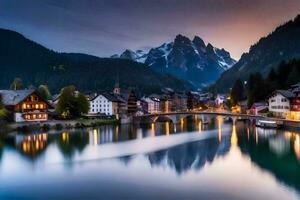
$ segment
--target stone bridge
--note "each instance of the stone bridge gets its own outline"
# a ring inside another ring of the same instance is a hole
[[[238,120],[249,120],[251,121],[264,118],[265,117],[254,115],[242,114],[226,112],[199,112],[187,111],[185,112],[180,112],[164,113],[144,114],[146,115],[136,116],[134,118],[134,123],[138,124],[143,123],[152,123],[156,122],[159,118],[161,118],[169,120],[173,123],[176,124],[180,122],[183,119],[190,116],[197,116],[203,122],[207,122],[216,117],[217,116],[221,116],[230,118],[234,123]]]

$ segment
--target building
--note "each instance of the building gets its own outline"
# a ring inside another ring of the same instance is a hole
[[[288,118],[288,116],[290,116],[291,103],[293,100],[295,96],[295,95],[292,91],[288,90],[276,90],[268,97],[269,111],[273,113],[275,117]]]
[[[215,99],[215,105],[219,107],[220,106],[221,106],[226,102],[227,98],[227,96],[223,94],[217,94],[216,98]]]
[[[158,113],[162,112],[161,111],[160,107],[161,109],[160,103],[161,103],[159,98],[158,95],[154,95],[154,94],[147,97],[143,97],[145,98],[141,99],[147,103],[147,112],[151,114]]]
[[[239,101],[235,106],[231,108],[231,111],[234,113],[245,114],[247,113],[248,103],[247,105],[247,100],[241,100],[243,101]]]
[[[116,116],[119,114],[120,114],[119,109],[119,104],[121,101],[121,100],[117,98],[112,94],[107,93],[103,92],[105,93],[95,93],[89,96],[88,99],[90,103],[90,109],[88,114],[91,115],[99,115]]]
[[[201,97],[199,93],[197,92],[188,92],[187,95],[187,109],[190,111],[199,111],[203,110],[207,108],[204,103],[204,102]]]
[[[114,87],[113,92],[114,97],[118,99],[119,101],[119,111],[121,115],[125,115],[129,116],[131,115],[135,115],[137,111],[137,103],[138,99],[133,88],[129,88],[125,90],[120,88],[119,83],[117,82]]]
[[[160,102],[161,100],[160,107],[161,111],[164,113],[168,113],[172,112],[172,100],[170,96],[166,94],[164,94],[160,96]]]
[[[126,90],[121,90],[120,94],[119,99],[123,99],[124,103],[125,101],[125,107],[124,105],[123,112],[127,115],[135,115],[137,111],[137,97],[133,89],[131,88],[130,88]]]
[[[171,95],[172,103],[171,110],[174,112],[187,111],[187,99],[188,99],[187,95],[183,94],[175,93]]]
[[[290,112],[290,116],[287,118],[294,120],[300,120],[300,95],[298,95],[291,100]]]
[[[256,102],[258,103],[253,103],[253,104],[250,109],[250,114],[255,115],[257,115],[261,113],[266,113],[268,110],[268,103],[266,102]]]
[[[137,111],[136,115],[139,116],[146,114],[148,114],[148,103],[142,99],[139,99],[137,102]]]
[[[293,99],[292,97],[290,104],[291,102],[290,109],[290,114],[289,119],[296,120],[300,120],[300,83],[296,84],[291,86],[291,90],[295,96],[294,97]]]
[[[47,100],[45,100],[34,90],[0,90],[0,94],[2,99],[2,101],[6,109],[11,113],[11,117],[15,122],[34,121],[44,121],[48,120],[48,109],[50,106]]]

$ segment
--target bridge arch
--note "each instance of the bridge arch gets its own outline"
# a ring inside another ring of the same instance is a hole
[[[173,123],[179,123],[181,120],[190,116],[195,116],[199,117],[202,122],[211,121],[211,119],[216,117],[217,116],[222,116],[225,120],[225,118],[229,119],[234,123],[239,119],[245,120],[249,120],[252,124],[254,120],[258,119],[262,119],[264,117],[251,115],[241,114],[230,113],[222,112],[224,113],[212,112],[178,112],[176,113],[163,113],[149,114],[135,117],[136,121],[137,122],[141,123],[142,122],[148,122],[153,123],[155,122],[161,117],[165,118],[169,120]]]

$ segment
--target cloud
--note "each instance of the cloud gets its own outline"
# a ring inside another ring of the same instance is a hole
[[[171,41],[179,32],[189,36],[200,35],[206,42],[210,42],[219,47],[223,47],[231,52],[237,58],[262,36],[273,30],[276,26],[294,17],[300,9],[300,2],[296,0],[238,0],[122,0],[45,0],[41,1],[35,0],[20,1],[16,0],[0,0],[0,26],[13,29],[22,33],[34,40],[59,51],[78,51],[95,54],[101,56],[108,56],[121,51],[126,48],[134,49],[159,45],[164,42]]]

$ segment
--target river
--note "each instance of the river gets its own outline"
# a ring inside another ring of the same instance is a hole
[[[300,133],[280,130],[268,130],[254,127],[244,122],[238,122],[234,125],[219,116],[210,120],[208,124],[204,124],[196,117],[190,117],[182,120],[176,125],[170,122],[160,122],[138,126],[133,125],[103,126],[96,128],[82,129],[45,133],[41,132],[31,133],[10,133],[0,139],[0,198],[5,199],[214,199],[228,199],[285,200],[300,199]]]

